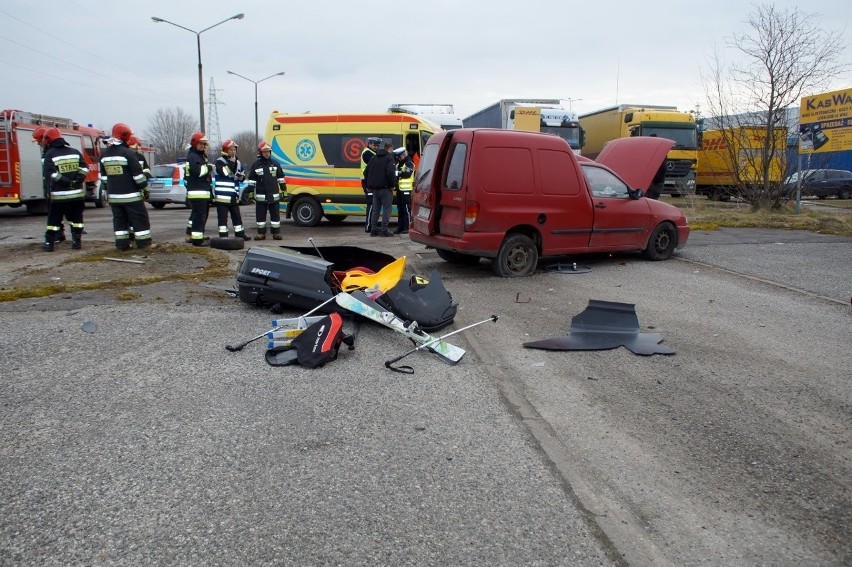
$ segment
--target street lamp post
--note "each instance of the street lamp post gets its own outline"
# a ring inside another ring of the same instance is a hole
[[[152,15],[151,19],[156,23],[167,23],[195,34],[197,39],[198,71],[199,105],[200,131],[205,131],[204,101],[203,96],[203,84],[202,69],[201,48],[200,35],[204,32],[216,27],[231,20],[244,18],[244,13],[239,13],[199,31],[193,30],[178,24]]]
[[[248,78],[232,71],[228,70],[227,73],[244,79],[250,82],[254,83],[254,91],[255,99],[254,97],[255,117],[255,126],[256,142],[259,141],[258,110],[258,83],[262,82],[271,78],[285,75],[285,72],[279,72],[264,78],[256,81]]]

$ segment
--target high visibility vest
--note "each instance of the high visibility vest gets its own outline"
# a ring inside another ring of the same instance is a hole
[[[401,192],[410,193],[413,189],[414,183],[414,179],[413,170],[411,170],[413,174],[406,178],[400,176],[398,180],[399,184],[399,191]],[[408,163],[403,163],[399,170],[400,173],[409,171]]]
[[[367,165],[365,158],[365,154],[368,152],[375,156],[376,152],[369,148],[365,148],[361,153],[360,166],[361,176],[363,180],[365,170]]]

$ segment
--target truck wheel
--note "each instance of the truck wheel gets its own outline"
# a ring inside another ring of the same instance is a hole
[[[535,243],[528,236],[521,234],[515,234],[507,237],[503,242],[496,257],[492,259],[492,272],[499,277],[519,277],[531,275],[537,267],[538,259],[538,252]]]
[[[319,224],[322,216],[322,208],[312,197],[302,197],[297,200],[293,206],[292,211],[292,215],[294,222],[297,226],[308,227],[314,227]]]
[[[480,258],[479,256],[464,254],[453,251],[441,249],[436,249],[438,256],[445,261],[452,264],[463,266],[475,266],[479,264]]]
[[[642,253],[647,259],[655,261],[664,260],[668,259],[672,254],[677,244],[677,233],[674,227],[669,223],[662,223],[655,228],[649,239],[647,247]]]

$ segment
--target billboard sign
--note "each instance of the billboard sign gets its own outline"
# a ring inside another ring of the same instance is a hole
[[[800,106],[800,124],[799,153],[806,154],[852,150],[852,89],[845,89],[801,98]]]

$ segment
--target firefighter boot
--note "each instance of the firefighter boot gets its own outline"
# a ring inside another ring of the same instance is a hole
[[[257,235],[253,239],[257,241],[266,239],[266,229],[264,228],[260,228],[259,227]]]
[[[60,223],[60,227],[58,235],[55,239],[59,242],[66,242],[65,227],[64,223]]]
[[[272,229],[272,238],[275,240],[282,240],[283,238],[281,234],[280,233],[280,229]]]
[[[72,244],[71,248],[75,250],[78,250],[82,249],[81,239],[79,235],[73,235],[72,233]]]
[[[56,233],[53,231],[49,231],[45,233],[45,240],[43,244],[42,249],[46,252],[54,252],[54,244],[56,237]]]
[[[251,236],[250,238],[244,231],[240,231],[235,233],[235,237],[243,239],[245,241],[251,240]]]

